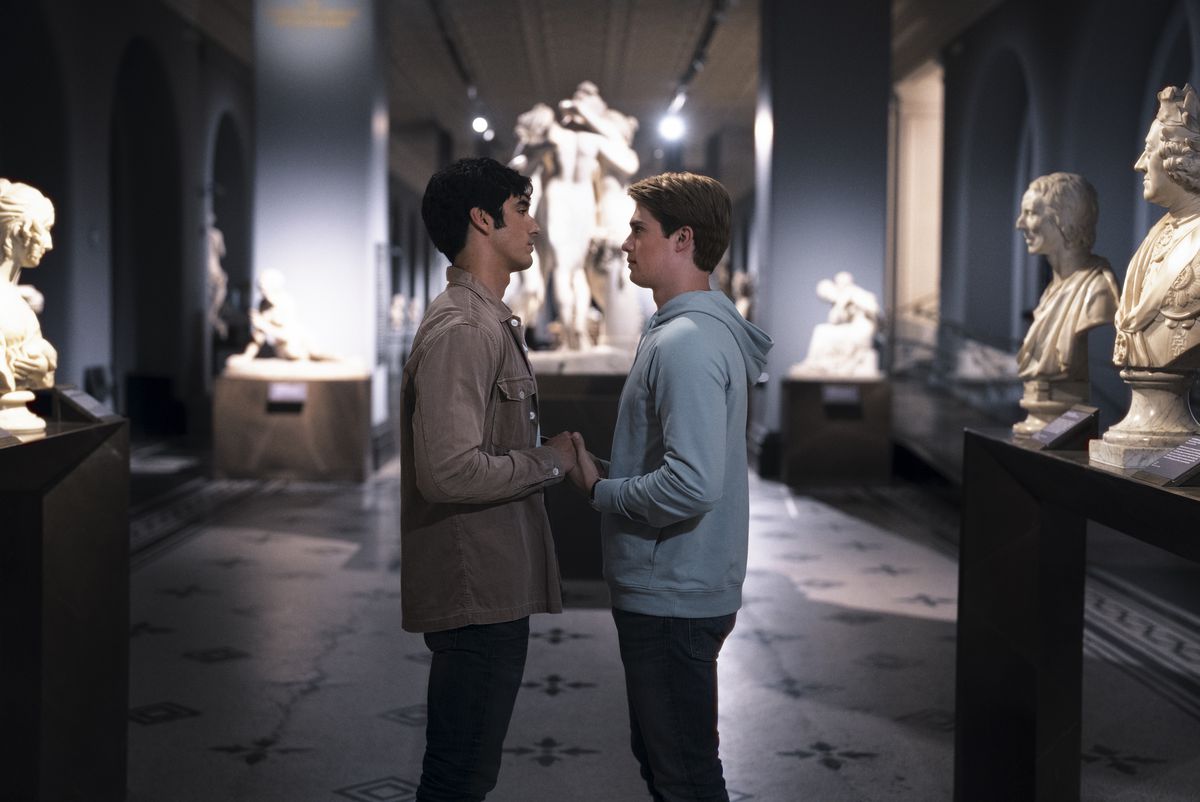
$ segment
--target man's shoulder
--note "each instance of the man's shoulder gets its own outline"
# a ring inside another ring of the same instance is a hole
[[[432,301],[414,337],[413,351],[417,351],[423,344],[426,348],[444,337],[464,337],[474,339],[484,338],[493,345],[498,344],[500,325],[496,318],[483,308],[477,297],[468,290],[452,285]]]

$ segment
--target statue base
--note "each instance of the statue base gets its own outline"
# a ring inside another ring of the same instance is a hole
[[[1024,383],[1024,393],[1018,405],[1028,413],[1026,419],[1013,425],[1013,433],[1018,436],[1031,436],[1077,404],[1088,403],[1088,381],[1061,381],[1033,380]]]
[[[1193,416],[1188,401],[1189,390],[1196,376],[1195,371],[1173,372],[1127,368],[1119,374],[1132,390],[1130,410],[1123,420],[1108,429],[1101,440],[1091,442],[1089,447],[1090,461],[1127,470],[1144,467],[1193,436],[1200,434],[1200,425]]]
[[[17,435],[36,434],[46,431],[46,421],[26,408],[26,404],[34,400],[34,394],[27,390],[17,390],[0,395],[0,428]]]

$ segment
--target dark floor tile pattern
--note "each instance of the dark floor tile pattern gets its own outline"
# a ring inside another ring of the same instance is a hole
[[[218,663],[249,658],[251,656],[248,652],[232,647],[225,646],[199,650],[189,651],[182,654],[184,658],[202,663]]]
[[[128,717],[130,721],[144,726],[168,723],[201,715],[199,711],[174,702],[160,702],[134,708],[129,711]]]
[[[418,704],[390,710],[380,714],[380,718],[413,727],[424,727],[428,720],[428,710],[426,704]]]
[[[568,680],[556,673],[547,675],[538,680],[530,680],[522,683],[521,687],[539,692],[547,696],[554,697],[566,692],[597,687],[596,683],[576,680]]]
[[[1164,759],[1125,753],[1120,750],[1097,744],[1089,749],[1085,749],[1080,758],[1085,765],[1096,764],[1128,776],[1136,776],[1143,767],[1167,763]]]
[[[528,758],[542,767],[549,767],[564,760],[578,758],[589,755],[599,754],[599,750],[591,749],[578,746],[568,746],[552,737],[547,736],[531,745],[523,745],[504,749],[503,752],[513,755],[518,758]]]
[[[356,802],[410,802],[415,799],[417,784],[413,782],[395,777],[382,778],[335,790],[334,793]]]
[[[530,634],[531,641],[538,641],[553,645],[557,645],[575,640],[590,639],[591,635],[575,632],[569,632],[557,626],[546,631],[535,631]]]
[[[803,761],[811,758],[824,767],[834,771],[840,771],[848,762],[868,760],[878,757],[876,753],[840,748],[818,740],[805,749],[797,749],[789,751],[781,751],[776,754],[785,757],[793,757]]]

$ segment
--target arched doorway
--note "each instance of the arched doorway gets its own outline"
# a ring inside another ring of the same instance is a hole
[[[130,419],[134,434],[163,435],[182,434],[186,428],[184,410],[174,395],[182,383],[181,326],[183,321],[181,171],[177,123],[164,65],[149,43],[136,39],[127,48],[119,68],[113,109],[110,152],[112,239],[113,376],[118,392],[118,406]]]
[[[1029,272],[1024,255],[1024,245],[1014,227],[1022,195],[1036,163],[1037,145],[1030,113],[1029,95],[1023,69],[1014,53],[1006,50],[995,55],[979,88],[969,135],[966,164],[967,186],[975,188],[967,197],[970,205],[966,215],[965,250],[966,291],[964,325],[966,336],[1005,351],[1015,352],[1021,336],[1020,309],[1025,293],[1023,271]]]

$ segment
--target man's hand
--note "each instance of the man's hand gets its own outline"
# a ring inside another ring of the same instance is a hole
[[[572,433],[564,431],[548,439],[545,444],[555,449],[559,457],[563,471],[569,474],[574,470],[577,464],[577,452]]]
[[[568,477],[575,488],[586,496],[590,495],[593,483],[600,478],[599,472],[593,456],[587,451],[584,440],[581,434],[575,432],[572,436],[577,458],[576,469],[571,472]]]

